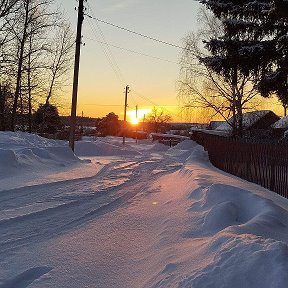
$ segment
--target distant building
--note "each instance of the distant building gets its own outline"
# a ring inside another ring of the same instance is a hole
[[[274,135],[279,138],[283,137],[285,133],[288,129],[288,116],[285,116],[273,124],[272,123],[271,127],[273,131],[273,135]]]
[[[221,125],[225,123],[225,121],[211,121],[209,124],[208,129],[214,130],[216,129]]]
[[[252,136],[265,137],[269,136],[270,133],[271,135],[271,125],[273,124],[281,118],[278,116],[273,112],[269,110],[259,110],[261,111],[256,111],[244,113],[243,116],[243,130],[245,135],[248,136]],[[217,131],[221,131],[232,132],[232,126],[228,124],[233,122],[233,117],[228,120],[229,121],[222,124],[216,128]]]

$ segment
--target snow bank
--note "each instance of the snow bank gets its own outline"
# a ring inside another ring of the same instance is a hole
[[[221,234],[214,238],[210,245],[211,250],[205,255],[210,260],[205,263],[206,267],[188,277],[180,282],[178,287],[182,288],[186,287],[205,288],[219,288],[223,287],[244,288],[244,287],[255,288],[261,287],[262,288],[283,288],[287,287],[288,274],[287,276],[288,263],[287,259],[288,253],[287,245],[279,241],[275,241],[271,239],[265,239],[252,235],[237,235]]]
[[[65,141],[48,139],[41,137],[35,134],[33,134],[22,132],[1,132],[0,130],[0,148],[2,148],[7,149],[5,148],[15,149],[19,147],[41,147],[62,146],[68,146],[68,145]]]
[[[232,287],[236,288],[251,287],[269,288],[274,287],[287,287],[288,274],[284,271],[288,270],[288,251],[287,240],[288,230],[287,226],[288,220],[288,212],[278,206],[270,200],[257,196],[253,192],[229,185],[213,184],[209,187],[194,189],[189,195],[189,199],[193,201],[188,213],[193,214],[193,228],[184,235],[189,238],[207,237],[210,241],[205,243],[205,256],[206,260],[200,270],[193,273],[179,283],[179,287],[193,287],[197,288],[216,287]]]
[[[193,199],[195,193],[197,199],[191,207],[191,211],[197,211],[199,215],[204,216],[201,228],[202,232],[206,235],[220,231],[228,227],[234,227],[232,231],[236,232],[239,227],[242,233],[245,229],[245,233],[254,233],[265,236],[265,232],[272,227],[286,227],[281,221],[288,221],[288,213],[276,205],[270,200],[257,196],[253,192],[228,185],[220,184],[213,184],[209,187],[201,190],[198,189],[192,192],[189,197]]]
[[[16,167],[17,169],[19,163],[18,163],[16,155],[13,150],[2,149],[1,147],[0,152],[0,160],[1,158],[0,167],[0,171],[2,170],[4,171],[10,167]]]
[[[33,170],[38,171],[42,169],[47,169],[53,167],[65,166],[80,161],[80,159],[75,156],[65,141],[60,141],[48,139],[32,134],[21,132],[0,132],[0,176],[11,176],[15,173],[26,172]]]
[[[198,147],[197,143],[191,140],[184,140],[168,150],[166,153],[167,155],[177,157],[181,157],[181,159],[185,159],[189,157],[197,145]]]

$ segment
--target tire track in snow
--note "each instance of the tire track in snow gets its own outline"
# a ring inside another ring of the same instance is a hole
[[[169,169],[170,157],[161,160],[157,159],[151,160],[151,157],[146,157],[135,160],[124,163],[118,161],[110,163],[102,168],[96,175],[79,179],[75,179],[14,189],[0,194],[0,209],[7,209],[10,204],[10,208],[16,210],[26,205],[33,203],[43,203],[43,209],[25,213],[25,206],[24,213],[0,219],[0,252],[12,249],[17,246],[25,245],[34,241],[40,241],[64,233],[88,222],[100,216],[113,211],[121,207],[126,204],[136,195],[147,189],[147,183],[154,180],[162,175],[166,172],[171,172],[171,166]],[[153,170],[162,168],[162,173],[152,174]],[[101,187],[101,180],[103,184]]]

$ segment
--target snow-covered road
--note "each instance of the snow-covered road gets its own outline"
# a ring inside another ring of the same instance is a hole
[[[212,167],[207,158],[206,152],[192,141],[184,141],[172,149],[145,140],[136,145],[131,139],[123,149],[121,139],[113,138],[83,141],[76,144],[76,155],[83,157],[81,161],[72,154],[64,153],[66,143],[55,142],[24,134],[0,133],[0,153],[2,157],[0,168],[0,288],[36,287],[41,288],[111,287],[130,288],[136,287],[251,288],[285,288],[288,282],[288,201],[273,193],[255,185],[228,175]]]
[[[116,159],[101,168],[100,171],[91,176],[34,185],[25,186],[0,192],[0,251],[15,247],[17,245],[21,245],[40,241],[49,237],[53,237],[66,232],[99,216],[112,211],[128,203],[131,198],[140,193],[147,190],[147,186],[162,174],[174,170],[173,163],[170,159],[163,160],[161,157],[153,157],[142,156],[135,158]]]

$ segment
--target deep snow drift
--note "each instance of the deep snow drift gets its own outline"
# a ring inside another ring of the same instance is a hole
[[[187,140],[172,148],[145,140],[138,142],[128,139],[124,148],[120,138],[85,139],[76,144],[76,156],[70,151],[66,142],[49,140],[30,134],[0,132],[0,288],[35,287],[39,288],[114,287],[132,288],[137,287],[250,288],[286,288],[288,281],[288,200],[256,185],[231,176],[212,167],[204,150],[194,142]]]

